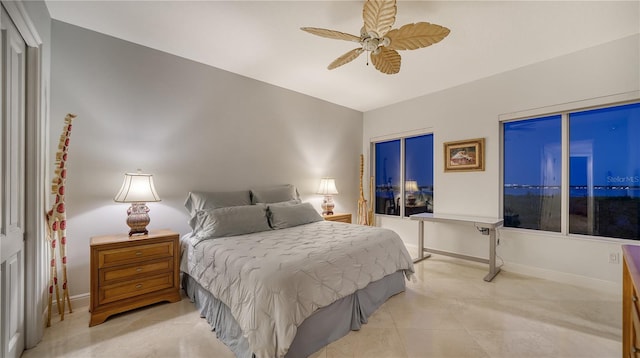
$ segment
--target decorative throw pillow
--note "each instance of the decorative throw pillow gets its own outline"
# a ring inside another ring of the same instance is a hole
[[[299,199],[299,196],[297,190],[293,185],[288,184],[286,185],[282,185],[270,187],[260,188],[251,189],[251,201],[253,204],[258,203],[275,203],[282,202]]]
[[[324,220],[322,216],[316,211],[310,203],[301,203],[299,204],[283,205],[273,204],[268,206],[269,214],[269,224],[274,229],[281,229],[305,224]]]
[[[271,229],[268,223],[266,212],[267,207],[262,203],[257,205],[235,206],[214,209],[198,210],[195,216],[194,235],[198,241],[214,238],[241,235],[256,232],[267,231]]]

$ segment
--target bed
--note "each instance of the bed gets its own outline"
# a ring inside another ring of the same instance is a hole
[[[191,216],[189,223],[193,231],[182,238],[182,257],[181,266],[183,288],[220,339],[239,357],[305,357],[367,322],[367,318],[391,296],[404,291],[406,281],[413,273],[413,263],[399,236],[392,231],[380,228],[324,221],[311,204],[300,202],[294,186],[282,186],[221,193],[191,192],[184,204]]]

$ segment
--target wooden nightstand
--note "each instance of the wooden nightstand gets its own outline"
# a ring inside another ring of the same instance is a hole
[[[323,217],[325,221],[330,221],[348,223],[350,224],[352,221],[352,215],[349,213],[344,214],[338,213],[339,214],[328,215],[324,215]]]
[[[90,308],[91,316],[89,324],[90,327],[104,322],[111,315],[163,301],[176,302],[181,301],[179,275],[179,263],[180,255],[179,234],[169,230],[156,230],[146,235],[130,237],[126,234],[98,236],[91,238],[90,249],[91,288]]]

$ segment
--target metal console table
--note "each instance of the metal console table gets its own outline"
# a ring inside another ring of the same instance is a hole
[[[425,255],[425,252],[429,252],[488,264],[490,267],[489,272],[483,279],[489,283],[500,271],[500,267],[496,267],[496,229],[503,225],[503,219],[495,218],[431,213],[422,213],[411,215],[410,219],[419,221],[418,258],[413,262],[418,262],[430,257],[430,254]],[[479,230],[482,235],[488,235],[490,240],[489,253],[489,259],[482,258],[437,250],[424,247],[424,223],[425,221],[473,225]]]

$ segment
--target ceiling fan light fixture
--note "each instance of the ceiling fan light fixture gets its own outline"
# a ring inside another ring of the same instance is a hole
[[[363,9],[363,16],[364,24],[360,31],[360,37],[333,30],[319,28],[303,27],[302,30],[318,36],[355,42],[359,43],[361,47],[352,50],[339,57],[327,67],[331,70],[354,60],[363,52],[367,51],[370,55],[375,68],[383,73],[390,74],[399,73],[401,60],[397,50],[412,50],[426,47],[441,41],[451,32],[448,28],[438,25],[425,22],[420,22],[413,24],[407,24],[397,29],[392,29],[397,14],[396,0],[387,1],[371,0],[366,0]]]
[[[366,38],[361,42],[362,48],[366,51],[372,51],[376,50],[379,46],[381,41],[377,38]]]

